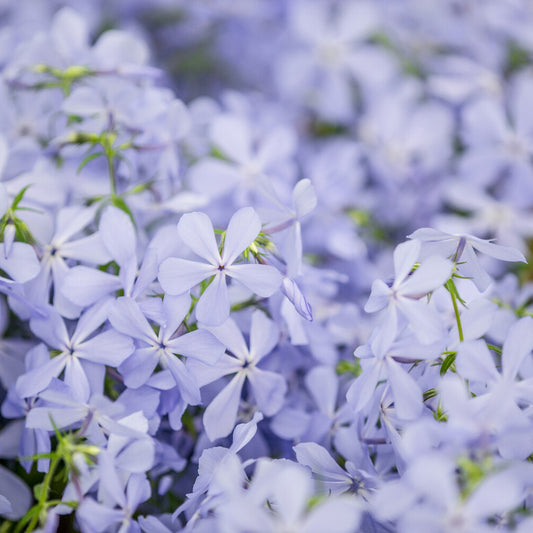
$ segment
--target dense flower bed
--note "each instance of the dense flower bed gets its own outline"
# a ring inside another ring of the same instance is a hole
[[[530,259],[533,234],[533,39],[533,6],[526,0],[127,0],[0,0],[0,404],[0,532],[163,533],[186,531],[202,533],[476,533],[533,531],[533,289]]]

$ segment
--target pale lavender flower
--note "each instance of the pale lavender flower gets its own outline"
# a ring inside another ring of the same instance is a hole
[[[279,327],[262,312],[258,310],[253,313],[250,335],[250,342],[248,347],[238,326],[231,318],[220,326],[208,328],[228,349],[233,355],[223,355],[219,362],[211,367],[195,361],[189,363],[201,387],[226,375],[234,374],[231,380],[218,394],[207,407],[203,417],[204,426],[208,437],[213,441],[230,433],[235,425],[244,382],[248,380],[257,408],[267,416],[273,416],[282,405],[287,386],[284,377],[274,372],[262,369],[257,366],[265,356],[269,354],[277,344],[279,337]]]
[[[527,262],[520,251],[506,246],[497,245],[489,240],[485,240],[466,234],[462,235],[452,234],[430,228],[421,228],[412,233],[409,238],[422,243],[422,250],[426,255],[435,254],[454,260],[457,273],[465,277],[471,278],[481,292],[491,284],[491,278],[479,262],[476,251],[502,261],[521,262]]]
[[[207,261],[207,263],[172,257],[162,262],[159,272],[159,280],[164,290],[171,295],[177,295],[185,293],[205,279],[211,279],[210,283],[196,305],[196,314],[199,321],[211,326],[219,325],[228,318],[230,310],[226,276],[233,278],[261,297],[271,296],[278,288],[281,282],[281,276],[275,268],[269,265],[257,264],[241,264],[235,263],[243,251],[251,245],[261,230],[261,223],[253,208],[245,207],[236,212],[229,222],[222,255],[218,249],[211,221],[207,215],[197,212],[183,215],[178,224],[178,232],[184,243],[197,255]]]
[[[160,325],[159,332],[156,334],[134,299],[124,297],[117,299],[110,312],[109,320],[116,330],[139,341],[136,350],[118,367],[125,378],[125,384],[129,387],[137,388],[146,383],[158,364],[169,369],[184,400],[193,405],[200,403],[200,393],[194,377],[176,354],[194,358],[209,365],[215,364],[224,352],[224,345],[215,338],[210,332],[200,329],[179,336],[175,334],[190,309],[190,297],[186,294],[178,296],[171,296],[167,294],[163,301],[163,314],[165,321]]]
[[[411,272],[420,255],[421,244],[416,240],[403,243],[397,246],[394,252],[394,264],[395,276],[393,284],[390,288],[382,280],[377,280],[373,283],[371,294],[365,306],[365,311],[370,312],[382,311],[382,318],[372,342],[372,349],[378,355],[383,355],[391,345],[399,330],[399,316],[405,317],[420,342],[428,344],[439,340],[443,336],[442,320],[432,307],[422,300],[422,298],[445,283],[452,274],[452,262],[437,256],[430,257],[421,263],[411,276]]]

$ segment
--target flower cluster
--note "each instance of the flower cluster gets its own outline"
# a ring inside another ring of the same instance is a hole
[[[533,90],[533,11],[527,0],[473,2],[410,0],[149,0],[0,1],[0,325],[0,532],[153,533],[201,532],[262,533],[467,533],[492,531],[526,533],[533,530],[533,272],[527,263],[533,249],[533,117],[528,100]]]

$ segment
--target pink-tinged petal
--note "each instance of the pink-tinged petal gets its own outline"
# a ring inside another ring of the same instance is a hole
[[[450,261],[437,256],[431,256],[420,265],[410,277],[401,286],[399,292],[401,295],[415,297],[424,295],[442,286],[451,276],[453,265]]]
[[[251,135],[248,124],[241,117],[229,115],[221,115],[215,118],[211,125],[210,136],[213,143],[226,156],[236,162],[243,164],[249,161],[251,157]]]
[[[136,301],[130,298],[122,297],[115,301],[109,314],[109,320],[112,326],[119,332],[144,341],[149,344],[157,342],[157,336],[144,315],[141,311]]]
[[[36,316],[30,320],[30,327],[33,333],[49,345],[54,348],[61,350],[65,349],[69,342],[69,336],[63,319],[55,309],[51,307],[47,307],[47,317],[42,317]]]
[[[228,385],[225,386],[205,410],[203,418],[204,427],[208,437],[212,441],[227,436],[233,429],[235,425],[243,385],[246,378],[244,372],[240,372],[233,377]]]
[[[287,389],[287,385],[285,379],[280,375],[274,372],[262,370],[255,367],[248,371],[247,375],[250,382],[252,391],[259,409],[267,416],[272,416],[278,412],[282,406]]]
[[[211,265],[217,266],[221,263],[213,227],[210,219],[205,213],[197,212],[183,214],[177,226],[179,235],[185,244],[196,254],[200,257],[208,261]]]
[[[222,324],[229,316],[230,312],[230,306],[228,292],[225,275],[218,273],[202,295],[197,303],[196,310],[196,314],[199,321],[209,326],[214,326]]]
[[[399,244],[395,249],[393,254],[395,277],[394,287],[398,286],[409,274],[413,266],[418,259],[420,252],[421,245],[419,241],[413,240],[414,241],[409,241]]]
[[[533,347],[533,318],[529,317],[524,317],[514,324],[511,328],[504,343],[502,351],[502,367],[504,380],[512,380],[516,379],[520,367],[525,358],[531,351]]]
[[[206,364],[215,365],[225,351],[225,347],[213,334],[206,330],[198,329],[167,342],[168,349],[172,350],[175,353],[196,359]]]
[[[365,312],[369,313],[373,313],[379,311],[383,309],[389,304],[391,297],[391,289],[381,280],[375,280],[372,285],[371,293],[367,302],[364,308]]]
[[[245,207],[238,210],[231,218],[228,224],[222,257],[223,264],[227,266],[231,265],[237,258],[255,239],[261,230],[261,222],[255,210],[251,207]]]
[[[22,375],[17,379],[16,386],[16,390],[18,395],[22,398],[35,396],[47,387],[53,378],[59,376],[65,367],[68,355],[60,355],[51,359],[45,364]]]
[[[19,283],[24,283],[34,278],[39,274],[41,267],[34,250],[31,246],[25,243],[14,242],[9,253],[7,259],[3,248],[0,253],[0,269],[4,270],[12,279]],[[2,243],[2,248],[5,246]]]
[[[60,289],[65,297],[74,303],[81,306],[88,306],[93,304],[107,295],[122,288],[121,283],[118,277],[98,270],[83,266],[76,266],[69,270]]]
[[[187,177],[191,187],[195,192],[206,194],[210,197],[215,197],[223,195],[239,184],[242,175],[240,171],[232,165],[224,161],[210,158],[205,158],[190,167]]]
[[[308,179],[301,179],[295,186],[292,195],[292,201],[296,214],[297,218],[301,218],[311,212],[317,206],[317,198],[315,190],[310,180]]]
[[[164,360],[175,381],[178,386],[179,391],[185,401],[191,405],[197,405],[201,403],[201,397],[199,387],[193,374],[189,371],[178,357],[171,355],[164,357]]]
[[[121,334],[113,330],[108,330],[76,346],[75,353],[80,357],[96,363],[115,367],[121,364],[134,350],[134,344],[130,337]]]
[[[167,258],[162,263],[159,269],[158,279],[164,291],[172,295],[180,295],[191,289],[205,279],[215,274],[218,271],[211,265],[179,258]]]
[[[394,397],[394,403],[396,412],[399,418],[405,420],[411,420],[418,417],[422,411],[423,407],[423,402],[422,393],[416,382],[401,366],[401,365],[390,358],[387,358],[386,362],[388,373],[388,382],[392,389]]]
[[[481,340],[466,342],[461,343],[457,349],[457,354],[455,363],[458,372],[461,377],[468,380],[485,383],[494,383],[499,381],[500,376],[495,366],[494,362],[485,342]]]
[[[103,213],[100,221],[99,232],[104,245],[108,252],[116,261],[121,266],[135,256],[136,250],[136,239],[134,226],[129,216],[123,211],[113,206],[108,206]]]
[[[225,269],[228,275],[237,280],[250,290],[258,295],[262,297],[269,297],[277,291],[281,284],[282,277],[279,271],[274,267],[269,265],[255,264],[235,264],[230,267]]]
[[[256,362],[260,361],[264,356],[271,352],[278,343],[280,332],[279,328],[275,322],[271,320],[260,310],[256,310],[252,315],[250,338],[250,349],[249,351],[251,359]]]

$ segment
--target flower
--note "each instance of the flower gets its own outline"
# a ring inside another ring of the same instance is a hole
[[[273,266],[261,264],[234,264],[242,252],[253,243],[262,227],[258,216],[253,208],[246,207],[237,211],[229,221],[222,254],[218,250],[213,228],[209,217],[203,213],[195,212],[183,215],[178,224],[178,233],[185,244],[197,255],[207,261],[207,263],[172,257],[162,262],[159,272],[159,280],[164,291],[172,295],[181,295],[206,279],[211,279],[210,283],[197,302],[196,313],[198,320],[207,325],[214,326],[222,324],[229,317],[230,307],[226,276],[232,277],[260,296],[267,297],[273,294],[281,284],[281,275]]]

